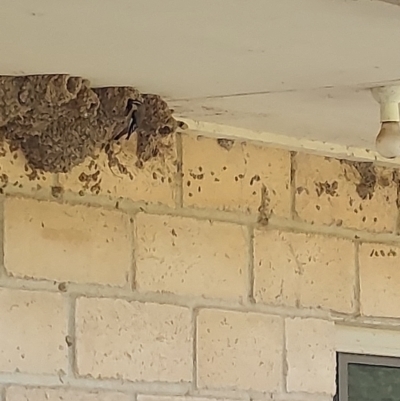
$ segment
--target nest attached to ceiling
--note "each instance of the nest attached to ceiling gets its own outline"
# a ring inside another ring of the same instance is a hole
[[[115,133],[123,129],[128,122],[125,113],[128,99],[139,99],[146,105],[145,126],[137,131],[137,151],[138,165],[158,155],[157,141],[161,138],[174,133],[179,128],[186,128],[185,124],[174,119],[166,102],[157,95],[143,94],[131,87],[91,88],[89,81],[79,77],[72,77],[68,75],[37,75],[14,77],[6,76],[0,77],[0,140],[6,140],[10,145],[11,150],[21,149],[31,169],[54,173],[66,173],[89,157],[94,155],[99,149],[109,153],[112,146],[112,139]]]

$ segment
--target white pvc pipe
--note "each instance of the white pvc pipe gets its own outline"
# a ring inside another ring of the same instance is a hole
[[[380,116],[381,122],[399,122],[400,120],[399,107],[399,103],[392,102],[389,102],[385,103],[381,103],[380,106]]]

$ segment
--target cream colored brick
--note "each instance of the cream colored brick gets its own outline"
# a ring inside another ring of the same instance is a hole
[[[244,227],[232,224],[197,220],[186,218],[140,214],[137,219],[136,259],[136,281],[139,290],[169,292],[185,295],[238,299],[244,299],[247,294],[246,276],[247,264],[247,254],[246,231]]]
[[[355,263],[354,246],[351,241],[336,238],[310,234],[287,233],[276,231],[256,231],[254,243],[255,249],[254,275],[255,279],[254,294],[256,301],[273,305],[324,308],[347,313],[352,312],[354,308],[355,278]]]
[[[324,394],[314,394],[306,393],[302,392],[304,393],[289,393],[291,394],[285,393],[273,394],[272,400],[276,401],[334,401],[332,395]],[[260,400],[261,401],[265,401],[265,397]],[[254,399],[254,401],[259,401],[256,399]]]
[[[264,204],[267,213],[271,212],[276,215],[288,217],[290,212],[290,154],[286,151],[249,144],[236,142],[230,150],[221,147],[215,139],[189,136],[183,136],[183,187],[184,205],[202,208],[229,210],[257,213],[258,209],[262,203],[262,185],[266,187],[266,198]]]
[[[287,318],[285,322],[286,328],[287,381],[287,391],[292,392],[325,393],[330,394],[335,394],[336,388],[335,381],[336,377],[335,336],[335,330],[334,323],[316,319]]]
[[[276,401],[332,401],[332,395],[328,394],[319,394],[299,393],[282,393],[278,394],[273,394],[272,400]],[[256,399],[253,401],[257,401]],[[265,397],[264,400],[265,401]]]
[[[123,300],[79,298],[77,304],[76,321],[77,343],[77,364],[79,375],[89,375],[96,378],[118,378],[135,381],[158,381],[171,382],[190,381],[192,373],[192,359],[191,314],[189,310],[182,307],[149,303],[129,302]]]
[[[5,265],[8,272],[14,276],[25,277],[42,278],[60,281],[89,282],[122,286],[127,283],[128,272],[131,268],[131,253],[132,235],[128,216],[116,211],[109,211],[83,206],[63,205],[56,203],[14,198],[8,198],[5,203],[5,230],[4,238]]]
[[[140,401],[238,401],[238,399],[233,400],[225,398],[211,398],[187,396],[168,396],[148,395],[138,395],[137,400]]]
[[[16,371],[24,373],[45,374],[60,374],[67,372],[67,346],[65,339],[67,332],[67,312],[65,302],[60,294],[18,290],[0,289],[0,368],[1,372],[12,372]]]
[[[201,310],[198,315],[197,332],[197,374],[199,387],[208,388],[228,388],[272,392],[281,390],[282,382],[283,325],[280,318],[256,313],[248,313],[214,310]]]
[[[360,294],[361,314],[369,316],[395,317],[400,318],[400,271],[399,267],[400,261],[400,248],[396,246],[391,246],[379,244],[361,244],[359,252],[360,276]]]
[[[137,201],[142,201],[150,203],[158,203],[175,206],[175,197],[177,165],[175,137],[164,137],[161,155],[144,163],[143,168],[136,167],[136,135],[128,141],[122,141],[122,146],[114,144],[116,158],[119,162],[121,167],[113,164],[110,168],[108,157],[103,153],[95,159],[89,158],[82,165],[75,168],[68,174],[60,174],[60,181],[64,188],[80,194],[99,194],[115,198],[119,197]]]
[[[296,189],[296,196],[295,205],[297,214],[301,220],[313,224],[334,225],[376,232],[393,232],[396,226],[397,210],[396,202],[397,196],[397,186],[393,180],[393,170],[375,166],[368,169],[368,164],[360,163],[362,175],[348,162],[342,162],[336,159],[326,158],[305,154],[297,154],[296,159],[296,173],[295,177]]]
[[[7,389],[6,397],[6,401],[131,401],[132,397],[129,395],[117,392],[108,391],[86,390],[88,391],[71,389],[59,388],[55,389],[49,388],[26,388],[13,386]]]
[[[22,152],[18,150],[11,152],[8,144],[0,141],[0,192],[5,191],[5,192],[16,191],[21,192],[26,191],[36,191],[43,188],[48,189],[54,184],[54,178],[52,174],[39,172],[35,173],[26,164],[26,160]]]

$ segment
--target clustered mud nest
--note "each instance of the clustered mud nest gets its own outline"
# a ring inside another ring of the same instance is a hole
[[[166,102],[159,95],[142,94],[134,88],[128,87],[91,88],[89,81],[79,77],[72,77],[68,75],[37,75],[14,77],[6,76],[0,77],[0,141],[4,140],[8,142],[12,151],[19,149],[23,152],[28,164],[32,169],[53,173],[68,172],[75,166],[79,165],[89,156],[93,157],[99,150],[105,152],[112,163],[113,157],[113,136],[127,125],[126,107],[128,99],[138,99],[146,106],[145,123],[137,132],[137,159],[139,168],[146,161],[158,155],[157,143],[159,139],[172,134],[179,128],[186,128],[184,123],[175,120]]]

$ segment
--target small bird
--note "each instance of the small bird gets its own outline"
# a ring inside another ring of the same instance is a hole
[[[129,99],[127,103],[126,112],[126,116],[130,116],[129,124],[119,133],[114,137],[114,140],[119,140],[125,135],[127,135],[127,140],[129,140],[133,132],[140,126],[144,119],[145,115],[145,107],[143,103],[139,100]]]

